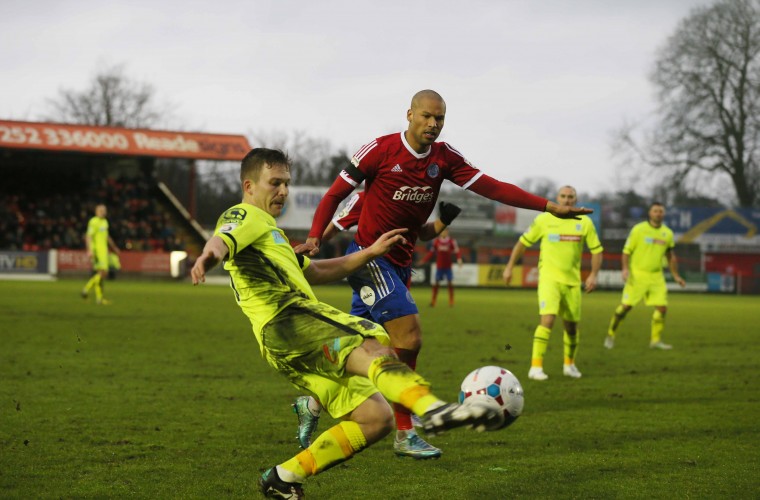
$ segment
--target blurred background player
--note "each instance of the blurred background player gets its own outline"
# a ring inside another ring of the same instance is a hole
[[[316,431],[322,407],[318,401],[311,396],[299,396],[293,404],[293,411],[297,415],[299,424],[297,436],[301,447],[305,449],[310,446],[312,434]],[[344,208],[337,213],[323,233],[322,242],[329,241],[338,233],[349,229],[358,223],[364,201],[364,190],[354,194],[345,204]],[[433,236],[446,231],[447,225],[439,216],[435,221],[426,223],[420,231],[419,238],[425,242]],[[448,214],[451,219],[448,224],[462,211],[456,204],[440,201],[439,206],[439,214],[444,213]],[[421,424],[419,420],[413,415],[413,421],[415,425]],[[411,288],[411,281],[406,285]]]
[[[624,246],[622,256],[622,278],[625,282],[621,303],[616,309],[610,323],[604,345],[608,349],[613,349],[616,332],[620,324],[630,310],[644,298],[646,305],[655,307],[651,323],[650,347],[654,349],[670,350],[672,346],[661,341],[667,309],[667,288],[663,271],[663,258],[667,259],[667,263],[675,282],[684,288],[685,282],[678,272],[677,259],[674,250],[675,243],[672,230],[664,224],[665,206],[658,202],[653,202],[648,209],[648,220],[635,225],[629,234]]]
[[[432,287],[432,294],[430,306],[435,308],[440,282],[445,278],[448,286],[449,300],[449,306],[453,308],[454,304],[453,271],[452,270],[453,256],[457,256],[456,257],[460,270],[462,266],[462,261],[461,252],[457,242],[454,238],[450,237],[448,229],[444,229],[439,236],[434,239],[430,250],[422,259],[421,264],[427,263],[434,255],[436,260],[436,269],[434,285]]]
[[[92,263],[93,275],[84,287],[81,293],[82,298],[87,299],[90,291],[94,286],[95,291],[96,303],[106,305],[110,303],[103,295],[104,284],[109,272],[109,248],[118,259],[120,251],[109,234],[109,224],[107,218],[107,207],[103,204],[98,204],[95,208],[95,215],[89,220],[85,237],[87,255]]]
[[[585,293],[591,293],[596,287],[598,273],[601,267],[603,250],[595,226],[588,216],[580,216],[576,219],[558,219],[547,214],[540,214],[534,220],[530,227],[519,239],[503,272],[504,281],[509,287],[515,263],[523,256],[526,249],[540,240],[538,295],[540,322],[534,333],[531,366],[528,376],[532,379],[542,381],[549,377],[543,370],[543,360],[556,316],[561,314],[564,324],[564,354],[563,375],[580,379],[581,373],[575,365],[580,336],[578,325],[581,318],[581,264],[584,242],[591,253],[591,270],[585,282]],[[560,205],[574,206],[577,200],[576,190],[571,185],[559,188],[557,201]]]
[[[403,402],[423,419],[426,430],[433,433],[464,426],[482,430],[500,420],[499,411],[486,406],[446,404],[431,393],[429,383],[399,360],[389,345],[389,338],[381,326],[363,318],[350,315],[317,300],[310,285],[335,282],[404,241],[401,228],[383,234],[367,248],[338,258],[313,261],[302,255],[296,255],[285,234],[276,224],[289,193],[290,161],[281,151],[262,148],[250,150],[241,163],[242,202],[225,211],[219,218],[214,234],[207,242],[191,271],[193,285],[204,282],[206,272],[221,262],[229,273],[235,299],[249,320],[264,359],[295,386],[318,397],[333,417],[343,420],[317,437],[312,445],[295,456],[265,471],[259,479],[259,488],[266,498],[304,499],[302,483],[308,478],[349,459],[354,455],[387,435],[392,430],[392,411],[387,401]]]
[[[507,183],[503,183],[484,174],[468,162],[461,153],[445,142],[435,142],[444,127],[446,104],[442,97],[434,90],[422,90],[414,95],[406,115],[408,126],[406,131],[379,137],[360,148],[326,193],[316,210],[307,242],[295,248],[297,253],[316,255],[324,232],[342,200],[365,180],[365,200],[354,239],[346,254],[360,251],[390,229],[401,227],[408,228],[405,242],[396,246],[386,255],[375,260],[349,276],[348,280],[353,290],[352,313],[381,323],[389,333],[393,347],[401,360],[414,370],[422,342],[422,334],[417,306],[407,286],[411,270],[413,250],[421,229],[434,209],[443,180],[450,180],[459,186],[496,201],[514,206],[548,212],[561,217],[569,217],[592,212],[588,209],[561,206]],[[422,459],[440,457],[441,450],[430,445],[415,433],[409,411],[396,404],[396,419],[397,431],[394,450],[397,455]],[[447,215],[440,214],[444,222],[451,222]]]

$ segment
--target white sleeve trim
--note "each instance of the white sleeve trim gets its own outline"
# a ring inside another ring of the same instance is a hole
[[[353,180],[344,169],[340,173],[340,177],[348,183],[355,188],[358,186],[358,183]]]
[[[478,172],[466,183],[462,186],[463,189],[467,189],[478,179],[483,175],[483,172]]]

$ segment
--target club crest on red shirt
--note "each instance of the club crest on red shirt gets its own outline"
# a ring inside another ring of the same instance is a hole
[[[436,164],[438,163],[433,163],[427,167],[427,175],[431,178],[435,178],[440,174],[440,170],[438,165]]]

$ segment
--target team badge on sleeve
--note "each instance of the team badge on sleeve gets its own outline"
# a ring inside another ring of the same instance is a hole
[[[228,233],[235,229],[238,225],[237,223],[226,223],[219,228],[219,232],[222,233]]]
[[[284,236],[278,231],[276,230],[272,230],[271,233],[273,239],[276,244],[283,244],[288,243]]]
[[[227,210],[223,215],[222,218],[226,220],[239,220],[241,221],[245,219],[247,212],[245,209],[238,207]]]

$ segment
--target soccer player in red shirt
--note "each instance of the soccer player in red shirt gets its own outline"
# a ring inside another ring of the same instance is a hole
[[[321,404],[312,396],[298,396],[293,405],[293,411],[297,415],[299,424],[297,437],[301,446],[304,450],[310,446],[312,434],[316,431],[322,408]],[[364,191],[359,191],[352,195],[341,210],[335,215],[323,233],[321,242],[329,241],[340,232],[345,231],[358,224],[360,216],[364,203]],[[454,204],[441,201],[439,205],[439,218],[432,222],[428,222],[420,229],[419,236],[420,240],[427,241],[439,234],[446,232],[448,226],[462,210]],[[407,283],[407,288],[411,288],[411,278]],[[447,218],[448,223],[444,223],[441,217]]]
[[[324,231],[321,241],[327,241],[333,238],[337,233],[348,230],[358,224],[362,208],[364,204],[364,190],[354,194],[346,203],[343,209],[335,215]],[[432,222],[429,222],[422,226],[418,235],[420,240],[425,241],[432,239],[446,231],[448,226],[461,211],[459,207],[452,203],[440,202],[439,207],[439,212],[443,214],[442,217],[447,217],[448,223],[444,223],[441,217]]]
[[[431,307],[435,307],[440,282],[445,278],[447,282],[449,295],[449,302],[450,308],[454,306],[453,272],[452,270],[453,256],[455,256],[461,269],[462,261],[461,253],[457,241],[449,235],[448,229],[444,229],[439,236],[434,239],[432,243],[432,247],[422,260],[421,263],[427,263],[434,255],[436,259],[436,269],[435,280],[432,290]]]
[[[318,254],[321,236],[339,205],[356,187],[365,182],[365,204],[360,216],[357,233],[346,253],[353,253],[369,245],[390,228],[407,228],[406,244],[396,245],[385,257],[377,259],[349,277],[349,282],[354,291],[351,314],[368,317],[384,326],[400,359],[414,369],[421,344],[421,329],[417,307],[406,285],[411,270],[412,254],[420,229],[434,209],[441,185],[445,179],[487,198],[512,206],[548,212],[563,219],[593,212],[589,209],[560,205],[484,174],[465,159],[463,155],[446,142],[435,142],[444,126],[446,105],[442,97],[434,90],[422,90],[414,95],[406,117],[409,123],[406,131],[380,137],[361,147],[327,192],[317,208],[307,242],[294,248],[297,253]],[[422,440],[414,431],[408,411],[396,406],[397,434],[394,449],[398,455],[432,459],[441,455],[441,451]]]

